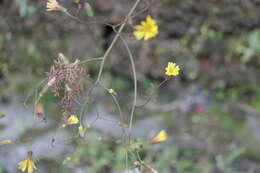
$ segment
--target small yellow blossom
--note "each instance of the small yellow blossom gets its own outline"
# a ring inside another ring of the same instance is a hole
[[[68,119],[67,120],[67,124],[66,122],[67,125],[78,124],[79,122],[79,120],[77,116],[75,115],[70,115]]]
[[[137,40],[141,40],[142,39],[147,40],[154,37],[158,34],[158,27],[157,23],[152,17],[148,15],[146,19],[147,20],[141,21],[141,24],[139,25],[134,26],[134,28],[136,31],[134,32],[134,36],[135,36]]]
[[[170,62],[168,62],[168,66],[167,64],[165,75],[172,76],[177,76],[179,74],[180,68],[177,64],[176,66],[176,63]]]
[[[167,133],[163,130],[161,130],[157,135],[149,140],[149,143],[152,144],[166,141],[168,138],[168,137]]]
[[[28,154],[27,158],[24,160],[18,163],[18,165],[19,167],[17,168],[23,172],[25,172],[27,168],[27,172],[29,173],[33,173],[32,172],[37,169],[34,162],[32,158],[32,151],[29,151]]]
[[[49,0],[46,5],[47,11],[58,11],[62,8],[61,7],[57,1],[58,0]]]
[[[68,125],[72,125],[80,123],[79,122],[79,120],[77,116],[75,115],[70,115],[67,120],[66,123],[62,124],[63,129],[64,128]]]

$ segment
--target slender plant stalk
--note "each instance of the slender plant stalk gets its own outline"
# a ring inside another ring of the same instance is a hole
[[[126,164],[125,162],[126,165],[127,173],[129,173],[128,160],[128,150],[126,150],[126,155],[125,156]]]
[[[27,104],[28,100],[33,94],[33,92],[38,91],[38,90],[45,81],[47,81],[47,78],[44,79],[40,81],[40,82],[36,84],[36,86],[26,97],[23,103],[23,105],[27,108],[28,108]],[[37,101],[37,98],[36,99]]]
[[[89,25],[92,24],[103,24],[111,27],[114,28],[118,25],[120,24],[113,25],[105,22],[95,22],[97,21],[90,22],[86,22],[82,20],[78,17],[73,15],[66,10],[65,11],[61,11],[63,12],[69,17],[83,24]]]
[[[83,123],[83,117],[86,111],[86,106],[88,106],[91,102],[91,97],[92,99],[91,95],[93,90],[94,90],[95,86],[95,85],[91,87],[88,92],[86,96],[86,98],[83,104],[83,108],[82,106],[80,116],[80,120],[81,126]]]
[[[121,41],[122,40],[125,47],[128,53],[131,64],[132,72],[133,72],[134,84],[134,97],[132,106],[130,115],[129,128],[129,140],[131,136],[131,135],[133,120],[134,113],[136,105],[137,97],[137,81],[136,72],[134,60],[133,56],[131,52],[125,39],[124,38],[120,36]]]
[[[122,128],[124,134],[126,134],[124,127],[125,123],[124,118],[123,116],[121,107],[118,100],[114,94],[109,92],[109,89],[106,87],[100,82],[99,81],[100,86],[104,88],[112,97],[115,104],[119,112],[120,120],[121,125],[120,123],[120,125]]]
[[[103,59],[103,57],[97,57],[99,58],[94,58],[86,59],[82,61],[79,62],[79,64],[82,64],[87,63],[93,61],[99,61]]]
[[[126,17],[125,18],[124,22],[123,23],[120,27],[117,33],[112,42],[105,53],[103,57],[103,59],[100,66],[98,76],[96,81],[95,84],[98,84],[100,80],[103,70],[105,62],[109,54],[114,46],[120,35],[126,24],[128,19],[132,14],[141,0],[136,0],[135,4],[133,6]]]
[[[136,107],[141,108],[139,107],[143,107],[149,103],[153,98],[155,94],[154,92],[153,92],[144,103],[140,105],[136,105]],[[167,77],[156,87],[157,91],[163,84],[169,80],[169,78]]]

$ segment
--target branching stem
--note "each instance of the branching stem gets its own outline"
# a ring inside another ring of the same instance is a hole
[[[120,35],[125,26],[126,25],[129,18],[132,14],[141,0],[136,0],[135,4],[133,6],[129,12],[127,16],[126,16],[124,21],[120,27],[116,35],[112,41],[112,42],[106,51],[103,57],[103,59],[100,66],[98,76],[96,81],[95,84],[98,84],[100,80],[103,70],[105,62],[109,54],[114,46]]]

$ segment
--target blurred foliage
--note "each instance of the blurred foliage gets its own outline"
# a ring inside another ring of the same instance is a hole
[[[15,0],[15,2],[19,9],[19,13],[21,17],[26,17],[24,16],[35,14],[36,10],[36,8],[34,6],[30,5],[29,6],[28,0]]]
[[[241,157],[246,151],[244,147],[234,147],[231,152],[226,152],[220,155],[216,155],[213,153],[208,153],[204,150],[192,149],[177,147],[170,143],[171,147],[166,147],[166,145],[152,146],[143,148],[143,151],[140,152],[141,157],[144,162],[148,163],[157,169],[164,173],[171,173],[175,172],[182,173],[195,173],[200,172],[205,173],[212,172],[215,170],[223,171],[226,173],[230,173],[237,172],[237,169],[233,165],[237,159]],[[94,173],[109,172],[113,170],[119,171],[123,171],[126,167],[126,149],[121,145],[115,145],[114,141],[110,139],[102,140],[82,140],[77,142],[75,150],[71,153],[66,156],[63,164],[68,168],[63,168],[69,170],[78,165],[84,165],[84,169]],[[128,166],[133,169],[133,162],[138,159],[130,153]]]
[[[114,143],[116,142],[112,140],[103,139],[97,140],[98,139],[94,139],[92,140],[79,140],[76,145],[75,151],[72,152],[74,153],[68,154],[66,158],[70,158],[66,160],[65,160],[64,164],[66,165],[70,165],[71,163],[76,166],[77,165],[84,165],[89,172],[95,173],[108,172],[113,169],[122,171],[125,167],[126,151],[125,147],[122,146]]]
[[[231,50],[235,53],[239,55],[240,53],[241,57],[241,61],[244,63],[245,63],[249,61],[254,57],[255,57],[260,54],[260,30],[257,30],[253,31],[244,36],[242,36],[231,45]]]

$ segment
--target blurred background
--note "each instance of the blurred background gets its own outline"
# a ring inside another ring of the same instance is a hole
[[[133,54],[137,71],[138,89],[137,103],[142,104],[152,96],[150,102],[143,106],[136,108],[133,127],[133,138],[147,140],[163,129],[168,133],[169,138],[166,142],[155,144],[143,149],[140,155],[141,159],[161,173],[260,173],[260,75],[260,0],[142,0],[136,11],[143,11],[128,23],[122,34]],[[0,0],[0,114],[5,117],[0,119],[0,140],[10,139],[16,141],[12,144],[0,147],[0,173],[17,173],[17,163],[25,158],[29,149],[33,151],[38,173],[125,173],[125,148],[119,144],[123,129],[118,125],[119,115],[111,96],[101,87],[96,88],[93,92],[91,101],[83,118],[84,124],[91,124],[91,128],[87,129],[85,138],[76,138],[77,126],[60,129],[63,119],[59,99],[49,92],[42,98],[41,103],[44,107],[45,118],[33,117],[33,104],[35,90],[46,75],[60,51],[73,62],[77,59],[84,60],[102,56],[115,35],[113,29],[103,23],[117,24],[122,21],[135,1],[131,0],[89,0],[80,2],[88,2],[93,9],[94,17],[89,17],[84,9],[80,9],[77,1],[69,0],[58,1],[74,15],[89,23],[83,24],[60,12],[46,12],[46,0]],[[121,105],[124,117],[128,121],[133,98],[133,78],[128,54],[122,42],[118,40],[107,60],[102,78],[103,84],[108,88],[113,88]],[[133,36],[133,25],[139,24],[149,14],[159,23],[159,33],[157,37],[145,42],[136,40]],[[164,80],[164,71],[168,61],[173,61],[180,65],[181,69],[180,75],[169,80],[157,90],[157,86]],[[100,62],[95,61],[81,65],[87,70],[86,83],[86,91],[90,88],[97,76]]]

